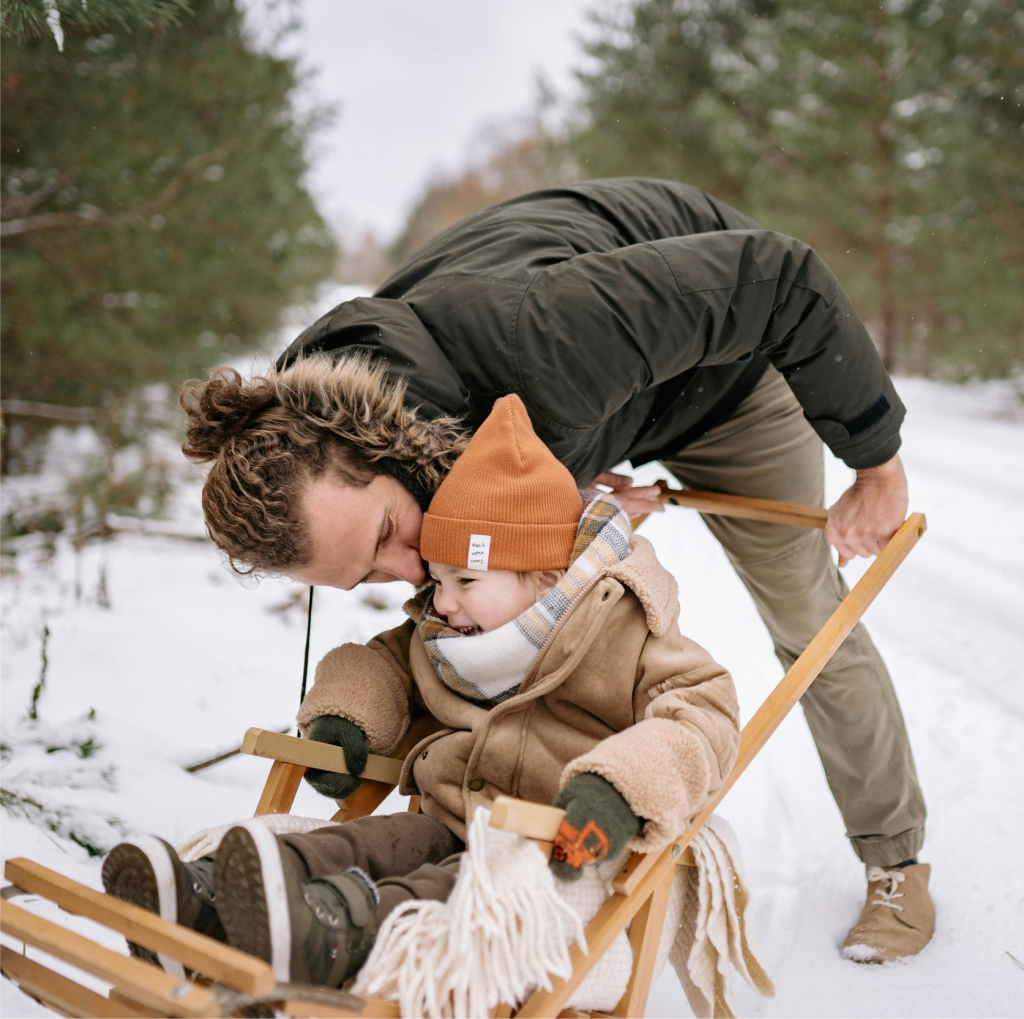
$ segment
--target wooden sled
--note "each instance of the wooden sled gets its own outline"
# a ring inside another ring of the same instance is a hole
[[[166,1016],[233,1016],[246,1006],[262,1004],[283,1015],[318,1017],[398,1017],[398,1003],[324,988],[276,983],[268,963],[80,884],[22,857],[7,861],[0,920],[3,932],[110,985],[105,994],[4,946],[0,958],[2,973],[29,995],[61,1015],[89,1017]],[[911,514],[743,729],[738,759],[715,800],[694,817],[691,827],[659,854],[632,854],[613,881],[614,892],[585,930],[589,955],[572,946],[573,973],[567,980],[554,979],[552,991],[538,990],[517,1009],[501,1004],[491,1014],[498,1017],[643,1016],[676,865],[691,864],[690,841],[844,640],[926,530],[924,514]],[[249,729],[241,750],[273,761],[255,814],[288,813],[307,767],[346,773],[342,749],[258,729]],[[88,918],[153,951],[180,961],[194,975],[183,980],[143,961],[123,955],[6,901],[25,892],[46,898],[68,912]],[[710,493],[670,490],[663,484],[662,501],[710,513],[822,529],[828,517],[824,509]],[[625,994],[611,1013],[566,1011],[565,1004],[622,930],[628,926],[634,966]],[[397,784],[403,758],[440,724],[427,714],[416,720],[390,759],[371,754],[361,787],[340,806],[332,821],[350,820],[372,813]],[[563,812],[552,807],[501,797],[492,812],[492,825],[535,839],[549,850]],[[419,810],[418,797],[412,797],[409,810]]]

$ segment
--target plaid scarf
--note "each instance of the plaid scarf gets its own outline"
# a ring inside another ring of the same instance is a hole
[[[432,594],[424,607],[419,624],[419,631],[433,668],[443,683],[454,692],[485,707],[492,707],[515,694],[546,641],[564,615],[606,570],[629,556],[632,530],[627,516],[611,495],[589,491],[583,494],[586,505],[578,526],[569,566],[563,578],[536,603],[513,620],[492,631],[471,635],[460,633],[435,613]]]

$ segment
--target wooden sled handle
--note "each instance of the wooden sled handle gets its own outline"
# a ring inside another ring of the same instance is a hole
[[[703,513],[735,517],[773,523],[825,530],[829,511],[823,508],[727,494],[685,489],[671,489],[665,479],[656,482],[662,491],[657,500],[666,505],[694,508]],[[633,530],[637,529],[650,514],[645,514],[633,521]]]
[[[658,500],[664,504],[693,508],[700,512],[824,530],[828,519],[828,510],[823,508],[713,492],[670,489],[663,480],[659,484],[663,490]]]

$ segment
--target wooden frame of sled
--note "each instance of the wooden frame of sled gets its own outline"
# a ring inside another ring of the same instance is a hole
[[[7,861],[0,920],[3,932],[110,985],[105,995],[5,946],[0,954],[1,971],[30,996],[62,1015],[97,1017],[160,1016],[232,1016],[245,1006],[262,1003],[285,1015],[319,1017],[398,1017],[396,1001],[358,997],[339,990],[275,983],[269,964],[21,858]],[[538,990],[517,1009],[501,1004],[491,1014],[498,1017],[643,1016],[675,866],[692,863],[689,842],[842,643],[926,530],[924,514],[911,514],[742,730],[739,756],[717,797],[694,818],[691,827],[659,854],[632,854],[614,879],[614,893],[586,928],[589,955],[572,946],[573,973],[567,980],[555,979],[552,991]],[[288,813],[306,767],[346,772],[342,749],[258,729],[248,730],[241,751],[273,761],[255,814]],[[825,509],[712,493],[671,490],[663,483],[661,501],[710,513],[818,529],[826,527]],[[27,892],[49,900],[67,912],[89,918],[153,951],[170,956],[195,973],[183,980],[143,961],[131,958],[6,901]],[[634,967],[625,994],[611,1013],[566,1011],[566,1002],[623,929],[629,925]],[[440,724],[427,714],[414,722],[390,759],[372,754],[360,788],[340,805],[332,820],[348,821],[372,813],[396,785],[403,758]],[[492,825],[530,837],[549,850],[563,812],[552,807],[501,797],[492,812]],[[412,797],[409,810],[419,811],[419,797]]]

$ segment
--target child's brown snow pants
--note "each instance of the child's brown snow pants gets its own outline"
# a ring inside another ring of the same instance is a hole
[[[303,834],[288,834],[277,836],[282,853],[289,854],[303,880],[342,873],[349,867],[360,867],[376,884],[380,899],[377,913],[378,925],[397,906],[410,899],[447,900],[455,883],[461,854],[465,847],[461,840],[439,821],[426,815],[406,812],[392,815],[373,815]]]
[[[855,852],[868,865],[890,866],[915,856],[922,846],[926,813],[900,708],[887,669],[862,624],[857,626],[801,699],[804,712]],[[818,506],[824,501],[823,445],[782,376],[772,368],[729,418],[663,464],[685,487]],[[788,669],[848,592],[822,532],[721,516],[703,516],[704,522],[721,544],[755,602],[773,640],[778,659]]]

